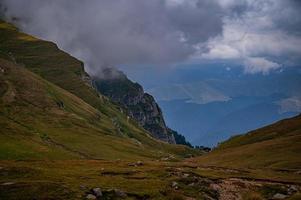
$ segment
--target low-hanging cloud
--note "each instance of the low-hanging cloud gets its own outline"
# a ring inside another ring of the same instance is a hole
[[[45,39],[56,42],[61,48],[84,61],[88,72],[96,75],[103,66],[128,64],[164,64],[182,62],[193,60],[224,60],[237,62],[244,66],[246,73],[260,73],[267,74],[271,71],[289,65],[298,65],[301,61],[301,4],[299,0],[175,0],[25,0],[0,0],[0,4],[5,8],[4,14],[7,20],[18,19],[15,23],[24,31]]]
[[[75,56],[81,59],[86,63],[87,69],[90,73],[95,73],[103,65],[164,63],[168,63],[182,61],[188,58],[195,50],[192,44],[205,42],[209,38],[219,34],[222,30],[222,19],[219,14],[220,8],[216,2],[210,0],[190,1],[194,3],[179,2],[172,0],[152,0],[150,1],[142,0],[78,0],[1,0],[6,10],[5,15],[7,19],[18,18],[17,24],[25,31],[42,38],[56,42],[60,47]]]

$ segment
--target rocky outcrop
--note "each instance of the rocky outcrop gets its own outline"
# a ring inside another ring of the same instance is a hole
[[[158,139],[172,144],[176,143],[172,132],[168,129],[166,125],[160,108],[154,99],[150,94],[144,92],[142,86],[129,80],[124,73],[115,69],[111,68],[107,68],[103,70],[103,74],[102,78],[94,78],[94,84],[97,90],[98,90],[104,95],[108,97],[113,101],[119,104],[124,107],[128,111],[128,115],[135,120],[154,137]]]

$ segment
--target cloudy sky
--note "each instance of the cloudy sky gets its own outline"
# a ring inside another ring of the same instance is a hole
[[[243,66],[245,73],[258,73],[267,74],[274,70],[279,70],[286,67],[301,65],[301,0],[295,0],[162,0],[46,0],[0,0],[2,12],[8,20],[17,19],[13,21],[24,31],[45,39],[56,42],[63,49],[86,62],[86,69],[91,73],[97,73],[102,66],[113,65],[148,64],[166,66],[172,64],[192,62],[222,62],[233,63]]]

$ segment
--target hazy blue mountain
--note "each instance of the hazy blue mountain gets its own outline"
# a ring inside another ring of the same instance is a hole
[[[301,112],[301,74],[298,68],[291,68],[274,72],[267,75],[257,74],[245,74],[241,67],[233,66],[232,67],[213,64],[204,66],[200,65],[185,65],[176,67],[167,72],[152,68],[140,70],[129,68],[124,69],[129,75],[133,79],[141,83],[146,89],[151,94],[156,98],[163,111],[167,125],[181,133],[194,145],[202,145],[213,146],[233,135],[241,133],[261,127],[281,119],[296,115]]]

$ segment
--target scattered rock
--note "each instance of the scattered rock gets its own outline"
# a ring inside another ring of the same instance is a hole
[[[6,182],[1,185],[5,186],[16,184],[13,182]]]
[[[56,103],[58,107],[63,109],[64,107],[65,109],[64,102],[61,101],[57,101]]]
[[[184,179],[185,178],[189,177],[189,174],[185,173],[186,174],[183,174]]]
[[[291,194],[292,194],[298,191],[298,189],[295,185],[291,185],[288,189],[288,193]]]
[[[195,184],[194,181],[192,184],[191,182],[188,186],[192,187],[196,185]]]
[[[123,191],[118,189],[114,189],[114,191],[117,197],[124,198],[128,197],[127,196],[127,194]]]
[[[179,187],[178,188],[178,183],[174,181],[173,181],[171,185],[172,187],[173,188],[177,190]]]
[[[185,200],[197,200],[195,198],[189,197],[185,197]]]
[[[102,192],[100,188],[94,188],[91,190],[93,194],[97,197],[102,197],[103,196]]]
[[[142,143],[138,140],[134,138],[132,138],[133,142],[138,145],[141,146],[142,146]]]
[[[86,196],[86,199],[97,199],[95,195],[89,194]]]
[[[117,199],[124,199],[128,197],[127,193],[119,189],[111,189],[103,190],[100,188],[92,188],[94,189],[89,189],[91,190],[85,193],[87,194],[86,199]]]
[[[174,187],[178,185],[178,183],[174,181],[172,183],[172,187]]]
[[[161,158],[161,161],[168,161],[170,159],[168,157],[165,157]]]
[[[141,166],[145,164],[141,161],[138,161],[137,164],[139,166]]]
[[[131,166],[135,167],[139,166],[143,166],[144,164],[142,161],[138,161],[134,163],[129,163],[128,166]]]
[[[287,198],[287,195],[282,194],[278,193],[274,195],[272,199],[276,199],[274,200],[279,199],[283,199]]]

